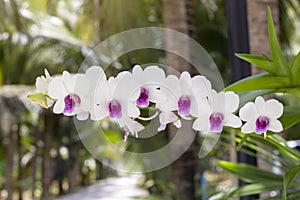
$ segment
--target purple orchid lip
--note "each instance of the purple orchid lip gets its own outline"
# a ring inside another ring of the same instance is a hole
[[[108,106],[109,112],[110,117],[113,118],[121,118],[122,116],[122,110],[121,105],[117,100],[113,100],[111,101],[110,101]]]
[[[210,125],[210,129],[211,131],[220,132],[222,131],[224,117],[221,113],[217,112],[213,112],[210,116],[209,119]]]
[[[140,90],[140,95],[138,99],[136,101],[137,106],[143,107],[147,107],[149,104],[149,94],[148,90],[142,87]]]
[[[188,116],[190,114],[191,102],[190,98],[188,96],[184,95],[183,95],[179,98],[178,103],[178,111],[179,115],[186,116]]]
[[[256,128],[255,132],[257,133],[261,133],[266,132],[269,124],[269,120],[268,118],[264,116],[261,116],[257,118],[256,121]]]
[[[70,114],[71,113],[74,111],[75,107],[80,105],[81,101],[80,97],[78,95],[74,94],[68,94],[64,99],[65,106],[64,111],[64,113]]]

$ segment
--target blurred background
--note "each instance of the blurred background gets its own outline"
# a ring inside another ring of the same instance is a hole
[[[287,57],[294,56],[299,51],[300,39],[300,26],[299,22],[300,0],[250,0],[246,1],[222,0],[61,0],[54,1],[40,0],[0,0],[0,199],[53,199],[66,197],[68,193],[79,193],[83,189],[97,184],[100,188],[108,184],[107,179],[113,182],[124,181],[125,173],[120,173],[107,167],[92,157],[82,144],[75,129],[73,119],[54,114],[28,101],[27,94],[34,90],[35,78],[43,74],[46,67],[52,76],[65,70],[76,73],[84,59],[97,44],[115,34],[132,28],[152,26],[157,27],[165,27],[182,32],[193,38],[206,49],[218,67],[226,85],[251,73],[259,73],[254,66],[245,73],[237,76],[232,66],[234,45],[247,42],[245,53],[268,54],[269,50],[267,31],[267,5],[271,6],[282,47]],[[143,191],[131,197],[138,199],[205,199],[215,193],[226,190],[238,184],[236,180],[215,165],[215,160],[220,159],[235,161],[238,153],[231,147],[235,140],[230,134],[222,134],[220,141],[209,155],[202,159],[198,158],[199,146],[203,138],[199,135],[185,154],[172,165],[160,170],[139,175],[135,182]],[[191,66],[180,58],[166,52],[150,49],[131,52],[117,59],[107,71],[108,75],[114,75],[123,70],[130,70],[135,64],[160,63],[173,66],[179,71],[193,71]],[[171,127],[164,133],[160,133],[144,142],[132,137],[124,144],[122,131],[116,127],[106,126],[105,135],[111,142],[126,145],[127,149],[137,152],[147,152],[148,148],[164,146],[174,136],[174,131]],[[283,137],[290,140],[297,140],[300,136],[299,131],[298,134],[283,133]],[[295,104],[299,104],[298,100],[285,95],[281,100]],[[245,40],[234,36],[235,31],[246,30]],[[98,189],[99,194],[108,198],[112,191]],[[114,161],[115,155],[107,148],[107,157]],[[247,20],[240,23],[238,13],[246,16]],[[94,53],[93,63],[97,64],[98,56]],[[297,132],[297,125],[291,132]],[[183,44],[176,44],[179,49]],[[242,25],[233,27],[234,23]]]

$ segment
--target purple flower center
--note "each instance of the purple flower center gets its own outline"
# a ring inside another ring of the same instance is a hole
[[[224,117],[221,113],[217,112],[213,112],[210,116],[209,118],[210,126],[210,130],[216,132],[221,132],[222,130],[222,124]]]
[[[146,90],[148,89],[142,88],[140,90],[140,95],[136,102],[137,106],[144,107],[148,106],[149,104],[149,92]]]
[[[261,116],[257,118],[256,123],[256,131],[254,132],[258,133],[261,133],[266,132],[269,124],[269,120],[268,118],[264,116]]]
[[[111,118],[121,118],[122,116],[122,110],[121,105],[117,100],[113,100],[111,101],[110,101],[108,106],[109,110],[109,114]]]
[[[180,97],[178,101],[178,111],[179,115],[186,116],[188,116],[190,114],[191,102],[190,98],[188,96],[184,95]]]
[[[74,111],[75,107],[80,105],[81,100],[79,96],[75,94],[68,94],[64,99],[65,106],[64,111],[64,113],[70,114],[71,113]]]

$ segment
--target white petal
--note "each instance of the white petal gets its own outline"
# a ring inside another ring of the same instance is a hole
[[[266,107],[266,109],[265,116],[269,118],[274,118],[276,119],[280,117],[283,113],[283,105],[278,101],[274,99],[273,99],[266,101],[265,105]]]
[[[47,69],[44,69],[44,71],[46,79],[51,79],[51,77]]]
[[[149,66],[145,68],[144,73],[147,76],[143,76],[145,77],[145,81],[147,82],[160,83],[165,79],[165,73],[162,69],[157,66]]]
[[[259,97],[256,97],[255,101],[255,105],[258,113],[260,115],[265,115],[266,111],[265,101],[261,96],[257,96]]]
[[[200,115],[209,115],[211,112],[211,107],[208,101],[207,102],[207,98],[205,98],[201,97],[203,98],[192,99],[191,107],[191,111],[190,112],[192,116],[196,117]]]
[[[132,70],[132,74],[135,79],[138,79],[143,80],[144,79],[144,75],[143,70],[139,65],[135,65]]]
[[[235,128],[237,128],[241,126],[242,124],[241,120],[240,119],[240,118],[235,115],[231,113],[227,114],[224,117],[223,125],[225,126],[229,126]]]
[[[282,125],[280,121],[276,119],[270,119],[269,126],[268,125],[268,130],[275,132],[281,132],[283,129]]]
[[[128,109],[128,116],[131,117],[138,117],[140,115],[140,111],[136,105],[135,103],[128,103],[127,107]]]
[[[212,101],[211,102],[212,110],[215,112],[225,113],[226,111],[226,102],[227,104],[225,92],[222,91],[218,93],[217,94],[215,90],[211,90],[211,97],[208,98]]]
[[[255,121],[259,115],[257,111],[256,112],[256,107],[254,103],[253,102],[249,102],[247,103],[241,108],[239,112],[239,117],[240,115],[241,120],[246,121]]]
[[[99,81],[95,89],[95,93],[94,94],[90,94],[91,104],[95,104],[97,103],[102,104],[112,100],[111,89],[106,81]]]
[[[57,77],[53,79],[50,83],[48,89],[48,94],[51,98],[56,99],[60,99],[64,98],[67,94],[67,91],[66,91],[61,78],[59,77]]]
[[[165,83],[164,88],[160,89],[163,91],[163,90],[167,90],[167,91],[172,94],[170,95],[177,97],[181,96],[180,89],[179,79],[175,76],[174,75],[170,75],[165,79]]]
[[[69,72],[65,71],[64,70],[62,77],[63,84],[65,88],[68,92],[68,93],[73,92],[74,92],[74,86],[75,88],[74,80],[75,82],[74,76],[72,76]]]
[[[97,83],[99,81],[106,80],[106,76],[103,70],[100,66],[92,66],[88,69],[87,69],[86,73],[85,73],[89,80],[93,83]]]
[[[203,115],[201,116],[200,116],[194,121],[193,125],[193,129],[199,131],[205,131],[203,130],[208,131],[209,129],[209,120],[207,116]]]
[[[64,110],[64,105],[65,107],[64,100],[63,99],[59,99],[55,104],[53,110],[53,111],[55,114],[59,114],[63,112]]]
[[[80,96],[84,96],[88,94],[90,87],[90,83],[86,75],[82,74],[78,74],[74,76],[75,82],[74,93],[78,94]]]
[[[180,128],[181,126],[181,120],[178,120],[174,122],[173,125],[175,125],[176,128]]]
[[[82,112],[77,114],[77,119],[82,121],[88,119],[89,115],[89,113],[87,112]]]
[[[172,122],[176,122],[179,119],[177,115],[176,115],[172,112],[161,112],[159,116],[159,120],[161,124],[167,124]]]
[[[183,80],[189,85],[193,84],[192,83],[192,79],[189,73],[190,72],[185,71],[181,74],[180,79],[181,82]]]
[[[231,92],[226,92],[225,95],[225,112],[228,113],[228,112],[231,113],[238,109],[239,103],[239,96],[233,92],[229,91]]]
[[[162,90],[153,89],[148,90],[149,92],[149,101],[156,103],[162,103],[166,101],[167,99],[167,98],[166,94],[161,91]]]
[[[91,104],[90,100],[85,97],[81,97],[80,108],[81,110],[85,111],[89,111],[91,108]]]
[[[201,97],[205,97],[209,96],[211,88],[211,84],[210,81],[203,76],[201,76],[197,75],[192,78],[192,87],[195,94],[195,95],[199,95]]]
[[[249,121],[243,125],[241,129],[241,132],[246,133],[252,133],[254,132],[256,128],[255,121]]]
[[[109,115],[109,111],[108,110],[107,105],[102,105],[104,106],[98,105],[100,106],[95,105],[93,110],[91,112],[91,119],[94,120],[100,120],[108,116]]]

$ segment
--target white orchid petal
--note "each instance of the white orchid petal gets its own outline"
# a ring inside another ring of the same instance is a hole
[[[238,109],[239,103],[239,96],[233,92],[229,91],[231,92],[226,92],[225,95],[225,112],[228,113],[228,112],[231,113]]]
[[[62,77],[62,79],[64,87],[68,92],[69,93],[74,92],[75,82],[76,79],[68,72],[66,71],[64,71]]]
[[[251,133],[255,132],[256,127],[255,122],[256,121],[249,121],[243,125],[241,129],[241,132],[246,133]]]
[[[202,115],[203,116],[199,116],[194,122],[193,125],[193,129],[199,131],[208,131],[209,129],[209,121],[208,116]]]
[[[143,80],[145,76],[144,75],[143,70],[139,65],[135,65],[132,70],[132,74],[134,78],[138,79]]]
[[[254,103],[253,102],[249,102],[247,103],[241,108],[239,112],[239,117],[240,115],[241,120],[246,121],[255,121],[259,115],[257,111],[256,112],[256,107]]]
[[[39,77],[36,78],[36,82],[35,84],[38,91],[43,93],[46,94],[47,94],[48,88],[48,84],[46,78],[43,76]]]
[[[178,120],[173,123],[173,124],[176,128],[180,128],[181,126],[181,120]]]
[[[165,73],[162,69],[157,66],[149,66],[145,68],[144,73],[145,81],[148,82],[157,83],[161,83],[165,78]]]
[[[89,80],[86,75],[80,74],[78,74],[74,76],[75,82],[74,89],[74,93],[78,94],[80,96],[86,96],[88,93],[90,88],[90,84]]]
[[[149,91],[149,101],[150,101],[154,103],[162,103],[166,101],[167,99],[167,97],[165,93],[164,93],[160,90],[155,89],[151,89],[147,91]]]
[[[87,120],[89,116],[89,113],[87,112],[82,112],[77,114],[77,119],[83,121],[83,120]]]
[[[96,121],[99,120],[104,119],[105,117],[109,116],[109,112],[107,106],[108,105],[98,105],[100,106],[95,105],[93,110],[91,112],[91,119]]]
[[[53,108],[53,112],[56,114],[58,114],[63,113],[65,105],[63,99],[59,99],[58,102],[57,100]]]
[[[266,111],[266,106],[265,101],[261,96],[257,96],[259,97],[256,97],[255,102],[256,109],[259,115],[265,115]]]
[[[192,82],[191,84],[195,95],[199,95],[201,97],[208,97],[210,95],[211,89],[211,85],[210,81],[203,76],[201,76],[197,75],[192,78]]]
[[[240,118],[235,115],[231,113],[230,114],[226,114],[224,117],[223,125],[225,126],[234,127],[232,128],[237,128],[241,126],[242,124],[241,120],[240,119]]]
[[[179,119],[177,115],[172,112],[161,112],[159,116],[159,120],[161,124],[166,124],[170,123],[175,122]]]
[[[265,115],[265,116],[269,118],[274,118],[276,119],[280,117],[283,113],[283,105],[278,101],[274,99],[273,99],[266,101],[265,106],[266,106]]]
[[[48,93],[49,97],[51,97],[53,99],[60,99],[64,98],[67,94],[67,92],[65,88],[64,87],[61,77],[57,77],[53,79],[50,83],[48,89]]]
[[[276,119],[270,119],[269,123],[268,130],[275,132],[281,132],[283,129],[282,125],[280,121]]]
[[[44,69],[44,71],[46,79],[51,79],[51,77],[47,69]]]
[[[134,104],[132,103],[128,103],[127,107],[128,109],[128,116],[131,117],[138,117],[140,115],[140,111],[136,105],[134,102]]]

